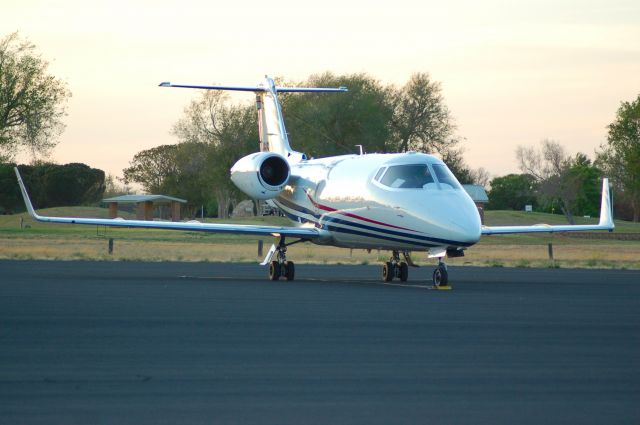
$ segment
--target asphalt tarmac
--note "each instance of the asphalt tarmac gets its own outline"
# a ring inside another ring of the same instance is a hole
[[[451,291],[433,291],[417,279],[426,279],[432,269],[411,269],[410,285],[382,284],[378,266],[297,266],[297,281],[267,282],[265,269],[252,264],[0,261],[0,424],[209,424],[213,423],[290,424],[636,424],[640,423],[640,271],[480,268],[450,267]]]

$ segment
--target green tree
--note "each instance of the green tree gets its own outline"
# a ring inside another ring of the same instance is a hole
[[[14,157],[17,152],[22,149],[30,150],[33,156],[40,154],[46,155],[57,143],[55,139],[64,129],[62,119],[65,114],[66,101],[71,95],[64,82],[47,73],[48,63],[38,55],[33,44],[19,39],[17,32],[0,39],[0,160],[6,161]]]
[[[123,170],[125,185],[134,182],[140,184],[146,192],[154,194],[163,194],[183,198],[188,201],[186,215],[192,215],[203,203],[204,180],[202,175],[205,171],[207,165],[201,151],[207,146],[198,146],[195,142],[175,145],[163,145],[137,153],[131,162],[129,167]]]
[[[179,170],[177,160],[177,156],[179,147],[176,145],[162,145],[150,149],[141,151],[134,155],[129,167],[123,170],[124,179],[125,185],[134,182],[140,184],[146,192],[156,194],[167,192],[175,193],[176,188],[168,184],[168,179],[177,174]]]
[[[23,210],[24,207],[20,191],[13,168],[17,165],[16,164],[10,163],[4,163],[0,162],[0,214],[9,214]]]
[[[292,85],[317,87],[333,87],[346,86],[350,92],[341,94],[331,93],[303,94],[287,93],[280,95],[290,141],[293,148],[306,153],[309,157],[320,157],[358,152],[355,145],[362,145],[367,152],[386,152],[389,148],[387,144],[390,138],[389,125],[392,113],[388,91],[376,80],[366,74],[335,75],[327,72],[322,74],[312,75],[305,81],[292,83]]]
[[[431,80],[427,73],[415,73],[405,85],[399,88],[392,86],[384,87],[374,78],[364,73],[338,76],[328,72],[323,74],[314,75],[305,81],[292,83],[294,85],[328,87],[346,86],[350,92],[343,94],[322,94],[308,95],[282,94],[283,108],[291,145],[313,157],[318,157],[351,153],[356,151],[355,145],[361,145],[369,152],[404,152],[410,150],[440,154],[462,183],[468,183],[487,180],[484,172],[471,170],[463,161],[462,150],[457,147],[460,141],[454,134],[455,125],[445,104],[440,84]]]
[[[230,180],[229,171],[233,164],[242,157],[259,149],[257,122],[257,113],[253,105],[227,105],[228,98],[224,92],[214,91],[204,91],[199,99],[193,100],[185,109],[184,116],[174,125],[173,132],[183,145],[191,144],[199,147],[191,156],[191,169],[195,171],[197,162],[201,170],[198,174],[201,188],[206,191],[202,199],[202,205],[210,205],[209,194],[215,195],[219,218],[228,218],[229,211],[241,195]]]
[[[505,176],[493,178],[490,183],[491,188],[488,194],[489,201],[486,207],[487,210],[524,210],[525,205],[531,205],[535,207],[537,203],[535,194],[536,188],[536,182],[533,176],[526,174],[509,174]]]
[[[548,209],[554,210],[556,204],[571,224],[575,224],[574,214],[591,214],[596,215],[599,208],[598,196],[594,196],[598,189],[598,180],[601,173],[584,154],[579,153],[572,157],[566,154],[565,149],[556,141],[543,139],[540,150],[530,147],[519,146],[515,152],[522,171],[534,177],[538,186],[537,195],[539,203]],[[588,207],[587,203],[593,203],[593,207]]]
[[[455,125],[443,97],[440,83],[433,81],[428,73],[414,73],[404,86],[399,89],[391,89],[390,95],[393,114],[390,122],[391,134],[391,142],[389,146],[393,151],[402,152],[411,150],[429,153],[439,153],[444,156],[458,144],[459,140],[454,137]]]
[[[608,126],[608,136],[607,145],[601,146],[602,150],[598,155],[597,163],[612,179],[621,200],[628,202],[631,206],[632,212],[632,219],[636,222],[640,220],[640,94],[633,102],[622,102],[617,112],[615,121]]]
[[[166,145],[139,152],[135,155],[128,168],[123,171],[125,183],[136,182],[142,185],[145,191],[153,193],[162,193],[187,199],[187,215],[192,215],[203,206],[216,205],[218,216],[225,219],[240,193],[229,179],[229,170],[238,159],[259,149],[255,108],[251,106],[226,105],[228,98],[223,91],[204,91],[200,97],[194,100],[185,108],[184,115],[174,126],[172,131],[181,142],[175,145]]]
[[[105,175],[104,171],[92,168],[85,164],[79,163],[71,163],[63,165],[45,165],[46,172],[42,178],[43,191],[46,195],[47,202],[39,207],[83,205],[99,202],[101,200],[105,190]]]
[[[34,165],[18,165],[19,169],[24,182],[28,188],[34,207],[41,208],[94,204],[102,199],[105,188],[105,173],[101,170],[92,168],[85,164],[73,163],[62,165],[47,163],[39,163]],[[0,211],[6,213],[24,210],[24,202],[21,195],[13,168],[15,164],[4,163],[0,165]]]
[[[602,171],[592,163],[592,161],[584,154],[578,153],[571,160],[568,172],[569,176],[579,182],[579,189],[574,204],[574,212],[579,215],[598,216],[600,212],[600,181],[602,177]]]

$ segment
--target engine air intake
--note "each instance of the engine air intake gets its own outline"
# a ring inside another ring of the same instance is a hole
[[[268,185],[273,186],[279,186],[283,184],[288,180],[289,174],[289,166],[284,158],[277,156],[272,156],[265,159],[260,166],[260,170],[259,170],[261,179]]]

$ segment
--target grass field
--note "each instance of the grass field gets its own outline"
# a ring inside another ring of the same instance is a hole
[[[19,259],[78,259],[114,261],[212,261],[255,262],[258,258],[257,237],[138,229],[118,229],[90,226],[56,225],[36,222],[24,214],[0,216],[0,258]],[[615,233],[508,235],[483,237],[479,243],[466,251],[465,257],[447,260],[448,264],[455,265],[467,264],[499,267],[504,266],[527,267],[592,267],[640,269],[640,224],[617,221]],[[342,249],[300,243],[289,248],[288,257],[299,263],[331,263],[376,264],[390,256],[387,252]],[[510,211],[486,211],[485,216],[486,225],[566,224],[562,216],[539,213],[529,213]],[[88,207],[43,209],[42,215],[89,217],[107,217],[107,209]],[[290,225],[288,220],[275,217],[257,217],[248,219],[236,219],[232,221],[250,224]],[[414,260],[420,264],[433,264],[434,260],[427,259],[425,253],[415,253]],[[597,223],[597,219],[577,218],[577,224]],[[107,252],[109,237],[115,240],[113,255]],[[548,243],[553,244],[554,260],[549,260]],[[274,240],[263,238],[265,252]],[[122,213],[122,218],[133,218],[130,214]],[[215,223],[222,220],[207,220]],[[23,229],[19,226],[23,218]],[[618,240],[623,237],[632,240]]]

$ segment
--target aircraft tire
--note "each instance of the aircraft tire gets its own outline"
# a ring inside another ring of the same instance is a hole
[[[270,265],[269,266],[269,279],[273,281],[277,280],[280,278],[281,274],[281,267],[278,261],[271,261]]]
[[[400,272],[399,275],[400,281],[405,282],[408,280],[408,276],[409,272],[407,263],[403,262],[401,262],[399,268]]]
[[[447,285],[448,281],[448,273],[445,267],[441,266],[438,266],[435,270],[433,274],[433,284],[437,287]]]
[[[295,276],[295,269],[294,262],[288,260],[285,264],[285,271],[284,275],[285,275],[287,280],[289,281],[293,281]]]
[[[383,270],[382,275],[384,283],[385,282],[389,282],[393,279],[394,275],[393,265],[389,262],[385,262],[383,266]]]

